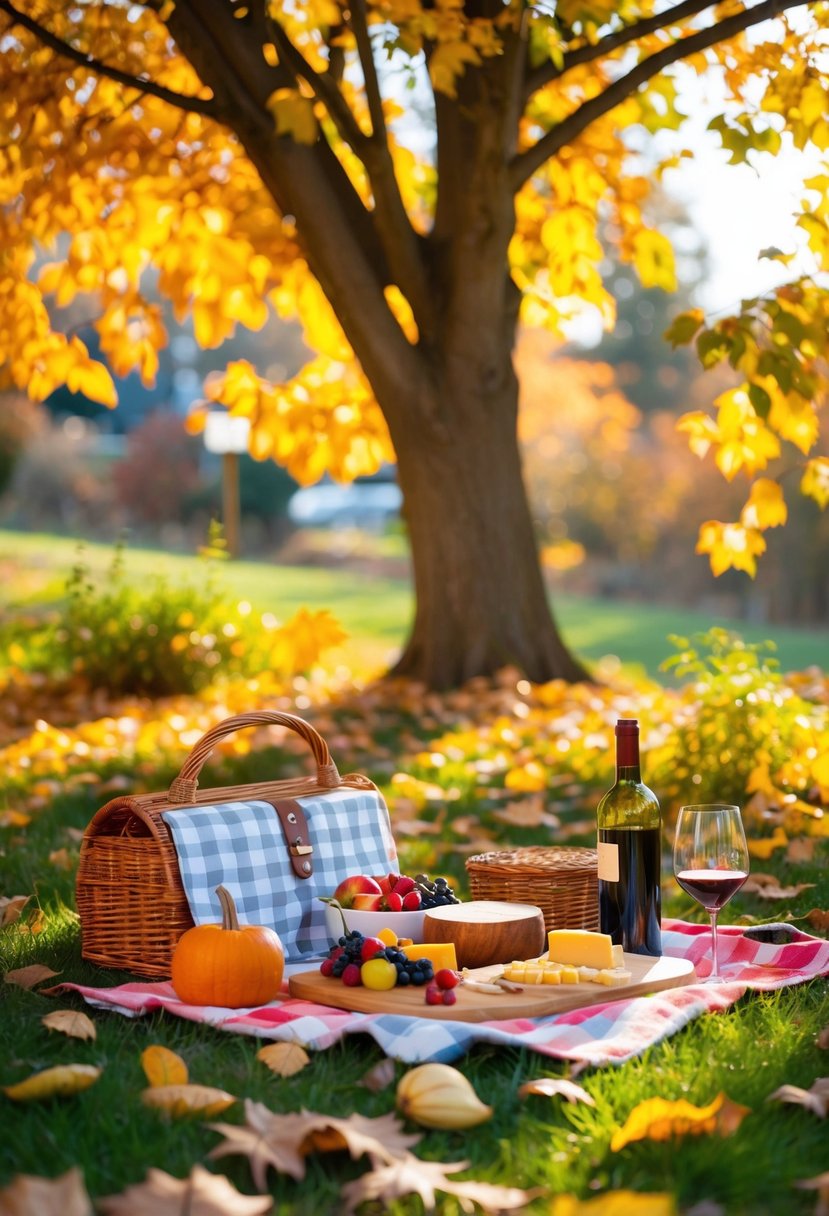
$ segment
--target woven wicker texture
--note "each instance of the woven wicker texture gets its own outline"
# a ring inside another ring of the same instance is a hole
[[[536,846],[474,855],[466,861],[472,898],[534,904],[542,910],[546,928],[581,928],[597,931],[599,927],[597,853],[594,849],[571,847],[550,847]]]
[[[254,798],[269,801],[314,794],[341,786],[364,789],[376,788],[369,778],[359,775],[339,776],[324,739],[301,718],[275,711],[258,711],[227,719],[207,732],[196,744],[167,792],[120,796],[103,805],[90,822],[82,840],[76,886],[76,902],[81,924],[83,957],[99,965],[126,970],[145,977],[169,978],[173,950],[181,934],[193,925],[171,835],[160,815],[174,807]],[[309,746],[316,766],[315,776],[254,784],[198,790],[198,777],[216,742],[239,729],[277,724],[295,731]]]

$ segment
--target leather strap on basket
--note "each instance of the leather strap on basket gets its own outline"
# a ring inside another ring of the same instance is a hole
[[[293,871],[301,879],[308,879],[313,873],[313,848],[310,842],[307,820],[300,804],[295,799],[286,799],[272,803],[280,822],[285,839]]]
[[[279,711],[253,711],[226,719],[205,733],[194,746],[177,777],[172,782],[168,791],[169,802],[183,805],[192,802],[198,788],[198,779],[201,769],[218,741],[240,729],[268,725],[279,725],[294,731],[309,744],[316,766],[316,779],[319,787],[329,789],[337,788],[341,783],[340,775],[332,759],[326,742],[312,726],[297,716]]]

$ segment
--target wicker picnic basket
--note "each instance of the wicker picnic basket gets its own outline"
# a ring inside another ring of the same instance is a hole
[[[76,902],[81,924],[83,958],[100,965],[125,970],[147,977],[169,977],[172,952],[180,936],[194,923],[181,879],[175,845],[162,813],[180,807],[253,798],[270,802],[329,792],[345,787],[358,790],[377,790],[373,782],[358,773],[341,777],[323,738],[306,722],[292,714],[262,710],[228,718],[207,732],[195,745],[176,778],[166,792],[119,796],[106,803],[92,818],[82,840],[76,886]],[[316,768],[313,776],[238,786],[198,790],[198,775],[216,743],[239,729],[276,725],[295,731],[309,745]]]
[[[542,910],[546,929],[561,928],[580,928],[597,931],[599,927],[597,850],[588,848],[535,846],[475,855],[466,860],[472,898],[534,904]]]

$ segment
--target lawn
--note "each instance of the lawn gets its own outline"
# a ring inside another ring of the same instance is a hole
[[[507,682],[425,699],[406,686],[344,688],[341,680],[301,682],[302,711],[327,738],[341,770],[368,773],[389,801],[403,869],[448,874],[465,896],[468,851],[533,843],[592,843],[596,801],[611,779],[611,722],[635,704],[643,723],[646,777],[660,795],[666,819],[663,870],[665,913],[696,920],[700,914],[670,879],[670,821],[686,793],[739,799],[756,846],[753,868],[777,879],[782,895],[738,894],[722,919],[745,924],[783,919],[825,935],[829,878],[820,757],[829,751],[829,684],[817,676],[785,683],[745,654],[736,668],[664,690],[621,672],[600,689],[530,688]],[[705,1015],[627,1064],[586,1069],[577,1080],[596,1105],[517,1093],[529,1079],[569,1077],[569,1065],[524,1049],[477,1046],[457,1063],[494,1115],[472,1131],[425,1131],[413,1151],[428,1162],[469,1162],[467,1178],[540,1191],[525,1209],[529,1214],[730,1213],[744,1215],[815,1213],[816,1193],[794,1185],[829,1170],[826,1122],[805,1107],[767,1101],[782,1084],[807,1088],[827,1071],[829,988],[825,979],[767,994],[749,994],[721,1015]],[[160,1014],[133,1020],[10,984],[0,985],[0,1086],[53,1065],[84,1062],[104,1069],[96,1085],[80,1094],[22,1105],[0,1095],[6,1133],[0,1140],[0,1193],[20,1173],[54,1177],[77,1165],[95,1202],[143,1181],[151,1166],[183,1179],[196,1163],[220,1173],[248,1196],[255,1192],[249,1165],[240,1157],[209,1158],[221,1136],[200,1118],[173,1119],[141,1103],[143,1048],[160,1043],[186,1060],[192,1081],[263,1103],[273,1111],[380,1117],[394,1110],[394,1084],[373,1091],[360,1081],[384,1056],[366,1035],[318,1051],[295,1076],[279,1078],[256,1059],[260,1042]],[[196,736],[224,714],[297,700],[297,686],[243,680],[167,700],[77,698],[75,721],[57,727],[25,717],[27,689],[2,688],[5,703],[22,698],[0,745],[0,897],[30,896],[22,917],[0,930],[0,971],[42,963],[64,979],[103,987],[129,978],[82,962],[73,896],[80,836],[94,811],[117,790],[166,789]],[[238,563],[224,573],[250,601],[281,614],[302,601],[330,608],[361,638],[392,644],[408,594],[403,584],[368,584],[317,570],[280,570]],[[611,1137],[640,1102],[656,1097],[707,1105],[721,1093],[750,1111],[730,1136],[713,1131],[611,1149]],[[366,1158],[311,1152],[302,1181],[268,1170],[267,1186],[278,1216],[339,1216],[342,1187],[367,1171]],[[230,746],[212,758],[201,785],[256,781],[302,771],[305,757],[263,735],[252,750]],[[38,569],[35,541],[2,537],[0,561],[29,572],[25,591],[6,577],[13,602],[56,596],[73,547],[55,545]],[[95,1041],[74,1040],[45,1028],[40,1018],[59,1007],[86,1011],[97,1027]],[[417,1216],[420,1199],[404,1197],[363,1207],[363,1215]],[[598,658],[617,644],[606,635],[584,633],[579,652]],[[461,1210],[457,1197],[438,1194],[436,1212],[454,1216]],[[240,1101],[217,1118],[234,1126],[244,1118]],[[161,567],[156,555],[135,554],[148,573]],[[664,1206],[645,1207],[647,1193],[665,1195]],[[569,1195],[576,1206],[550,1208],[554,1198]],[[170,577],[186,573],[188,563],[174,559]],[[653,619],[639,626],[642,638],[657,628]],[[576,614],[567,635],[575,645]]]

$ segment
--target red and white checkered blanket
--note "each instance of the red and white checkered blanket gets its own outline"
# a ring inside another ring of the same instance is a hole
[[[177,999],[169,982],[134,982],[111,988],[94,988],[68,983],[58,987],[78,991],[89,1004],[134,1017],[159,1009],[227,1031],[299,1043],[315,1051],[327,1048],[347,1034],[365,1033],[373,1037],[387,1055],[408,1063],[456,1059],[479,1041],[527,1048],[552,1057],[593,1064],[621,1063],[643,1052],[647,1047],[671,1035],[702,1013],[726,1010],[750,989],[771,990],[829,975],[829,941],[792,930],[792,941],[782,945],[764,944],[746,937],[739,927],[722,927],[719,931],[720,969],[727,983],[710,987],[698,982],[643,997],[632,997],[540,1019],[517,1018],[476,1024],[393,1015],[348,1012],[288,997],[260,1008],[239,1010],[187,1005]],[[692,960],[701,980],[710,972],[710,931],[708,926],[670,920],[663,922],[663,953]]]

